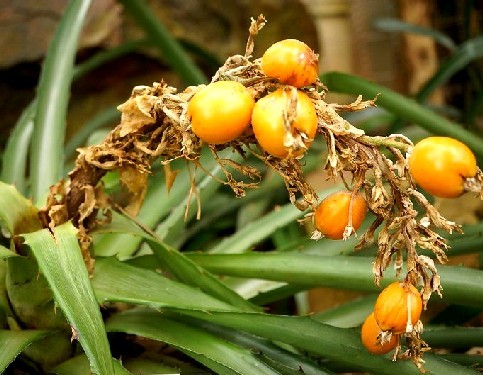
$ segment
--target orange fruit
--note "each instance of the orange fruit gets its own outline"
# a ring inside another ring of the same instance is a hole
[[[318,206],[314,214],[314,222],[317,229],[320,232],[327,238],[337,240],[343,238],[345,229],[349,223],[349,214],[352,192],[348,191],[340,191],[327,196]],[[365,217],[367,210],[367,204],[365,198],[359,193],[353,196],[352,211],[352,226],[355,231],[360,227]]]
[[[282,89],[279,89],[258,100],[254,106],[251,121],[254,134],[259,144],[265,151],[274,156],[281,158],[287,157],[290,154],[294,156],[300,156],[308,149],[316,133],[317,127],[317,117],[314,105],[308,96],[301,91],[297,90],[297,97],[296,114],[292,122],[289,136],[294,137],[299,139],[303,147],[296,149],[286,145],[286,129],[284,123],[290,101],[291,92]]]
[[[266,50],[261,59],[261,66],[264,73],[269,77],[276,78],[282,83],[297,87],[301,87],[309,85],[315,82],[318,76],[318,55],[304,43],[295,39],[285,39],[274,44]]]
[[[476,159],[472,151],[463,143],[455,139],[448,137],[429,137],[422,140],[415,145],[409,157],[408,164],[410,173],[417,184],[429,193],[442,198],[456,198],[464,192],[464,182],[465,178],[474,177],[477,172],[477,164]]]
[[[422,311],[423,305],[422,299],[417,289],[409,283],[397,281],[389,285],[379,294],[374,307],[374,316],[381,330],[388,331],[398,334],[405,333],[409,316],[408,312],[410,312],[410,321],[413,326],[419,319]]]
[[[248,89],[239,82],[229,81],[219,81],[210,84],[198,91],[191,99],[188,104],[187,113],[191,123],[193,133],[206,142],[212,144],[222,144],[232,141],[238,137],[249,127],[252,111],[255,103],[253,98]]]

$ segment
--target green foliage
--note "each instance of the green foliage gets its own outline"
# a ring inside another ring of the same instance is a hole
[[[359,338],[359,326],[372,309],[378,288],[374,285],[371,269],[374,258],[374,246],[354,254],[355,238],[346,241],[310,240],[308,231],[294,223],[305,215],[289,204],[282,179],[271,175],[239,200],[217,180],[226,178],[208,151],[200,160],[203,169],[192,170],[182,160],[171,162],[171,169],[180,171],[172,187],[166,183],[166,172],[154,165],[143,207],[135,219],[123,212],[114,214],[111,222],[93,233],[92,254],[96,260],[92,270],[86,268],[87,253],[82,255],[74,222],[47,229],[38,216],[50,186],[62,178],[77,147],[84,145],[90,134],[119,115],[114,108],[105,108],[64,146],[70,84],[91,70],[115,58],[149,44],[158,48],[160,57],[188,84],[206,83],[206,78],[180,43],[168,33],[143,1],[125,0],[119,1],[145,32],[146,38],[102,52],[80,65],[74,65],[77,42],[90,1],[76,0],[70,1],[46,56],[36,98],[24,111],[13,130],[3,154],[0,187],[0,362],[0,371],[19,368],[63,374],[175,373],[266,374],[329,374],[339,372],[365,372],[377,374],[419,374],[419,370],[409,361],[391,361],[390,356],[374,356],[365,350]],[[466,143],[483,160],[483,139],[477,134],[422,105],[431,92],[481,56],[481,36],[458,45],[442,33],[392,21],[377,24],[388,31],[413,32],[433,37],[452,53],[414,100],[362,79],[333,71],[320,77],[330,90],[369,97],[379,96],[376,104],[384,110],[383,121],[408,121],[429,132],[454,137]],[[438,266],[444,288],[442,302],[452,308],[479,313],[483,308],[483,271],[462,266]],[[358,299],[312,316],[298,316],[292,306],[294,295],[317,286],[368,293]],[[443,312],[437,326],[431,324],[422,336],[435,348],[462,350],[483,345],[481,329],[446,325]],[[432,374],[474,374],[475,358],[453,352],[449,356],[427,353],[425,368]],[[465,227],[466,234],[449,238],[455,254],[481,253],[483,223]],[[320,166],[321,152],[306,155],[305,171],[309,172]],[[111,172],[102,180],[108,193],[119,188],[119,176]],[[229,153],[222,156],[242,162],[241,156]],[[390,273],[382,280],[384,285],[395,279]],[[337,187],[331,187],[319,192],[324,197]],[[190,50],[209,55],[199,47]],[[200,201],[202,216],[196,218]],[[472,106],[477,114],[478,102]],[[49,353],[43,353],[47,342]]]

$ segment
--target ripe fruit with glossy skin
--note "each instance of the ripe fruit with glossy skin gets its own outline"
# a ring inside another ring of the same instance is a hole
[[[264,73],[269,77],[276,78],[282,83],[297,87],[301,87],[309,85],[313,83],[317,80],[318,72],[318,56],[304,43],[295,39],[285,39],[274,44],[266,50],[261,60],[261,66]]]
[[[337,240],[343,238],[345,229],[349,222],[349,216],[350,204],[352,193],[349,191],[339,191],[328,196],[318,206],[314,214],[314,222],[317,229],[320,232],[327,238]],[[357,194],[353,197],[352,210],[352,226],[355,231],[360,227],[365,217],[367,210],[367,204],[365,199],[362,194]]]
[[[398,334],[405,333],[409,314],[408,311],[410,311],[411,324],[414,325],[419,319],[422,311],[423,305],[422,299],[417,289],[411,284],[397,281],[389,285],[381,292],[376,301],[374,308],[374,317],[381,330],[388,331]]]
[[[188,104],[187,113],[190,119],[193,133],[205,142],[213,144],[221,144],[232,141],[241,135],[250,124],[251,115],[254,104],[254,100],[248,89],[239,82],[229,81],[219,81],[210,84],[198,91],[191,99]]]
[[[254,134],[260,146],[267,152],[272,155],[281,158],[286,158],[289,154],[289,149],[284,142],[286,138],[284,121],[290,102],[291,94],[290,90],[277,89],[277,90],[258,100],[254,106],[251,121]],[[305,148],[309,147],[316,133],[317,127],[317,117],[314,105],[306,94],[297,89],[297,97],[296,114],[291,125],[291,134],[295,137],[302,137]],[[291,155],[298,156],[303,154],[305,151],[302,147]]]
[[[429,137],[422,140],[415,145],[408,160],[409,170],[413,178],[418,185],[429,193],[442,198],[456,198],[464,192],[464,182],[465,178],[474,177],[477,171],[477,164],[475,156],[469,148],[463,143],[455,139],[448,137]]]
[[[377,342],[378,337],[382,332],[376,321],[374,317],[374,313],[371,313],[366,319],[362,325],[361,334],[361,340],[363,344],[369,352],[380,355],[385,354],[389,352],[395,348],[398,344],[398,339],[396,335],[391,335],[390,339],[382,344]]]

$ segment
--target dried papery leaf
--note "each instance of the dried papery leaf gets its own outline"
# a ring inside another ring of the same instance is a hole
[[[167,192],[169,193],[174,183],[176,178],[180,172],[180,170],[174,170],[172,169],[170,164],[168,163],[163,165],[163,169],[164,169]]]
[[[312,232],[312,233],[310,238],[317,241],[322,238],[324,237],[322,233],[316,229]]]
[[[48,213],[49,219],[50,217],[49,227],[52,231],[56,224],[54,223],[62,223],[67,221],[69,216],[68,213],[66,206],[63,204],[54,204],[49,207]]]
[[[340,116],[337,112],[337,107],[333,105],[328,104],[321,99],[316,101],[315,106],[319,123],[325,128],[331,131],[336,135],[346,135],[351,134],[355,139],[358,136],[364,135],[366,133],[361,129],[357,128],[352,125],[347,121]],[[345,106],[344,111],[354,111],[358,109],[350,109],[351,104]]]
[[[255,37],[264,26],[267,22],[263,14],[261,14],[256,18],[258,19],[251,18],[251,23],[249,29],[249,36],[247,41],[245,53],[245,57],[248,58],[252,55],[254,48],[254,39]]]
[[[399,277],[402,271],[403,266],[404,262],[402,251],[402,249],[398,248],[395,253],[396,255],[394,262],[394,268],[396,277]]]
[[[388,147],[388,150],[396,157],[396,161],[393,165],[394,170],[401,179],[408,179],[406,180],[411,181],[411,177],[409,174],[409,170],[407,165],[407,161],[405,157],[400,150],[392,147]],[[402,184],[405,180],[400,180]]]
[[[337,112],[352,112],[361,110],[373,107],[377,107],[376,103],[375,103],[379,94],[374,98],[375,99],[363,101],[362,99],[363,99],[362,95],[358,95],[358,96],[355,101],[349,104],[341,104],[331,103],[330,106]]]
[[[118,128],[118,133],[119,137],[124,137],[131,133],[138,132],[142,127],[154,124],[156,120],[153,116],[152,109],[155,103],[156,98],[151,95],[141,95],[132,97],[127,101],[116,108],[122,113],[121,118],[121,123]]]
[[[95,188],[91,186],[86,186],[83,188],[84,194],[84,198],[83,202],[79,207],[79,222],[82,223],[93,214],[96,207],[96,199]]]
[[[123,185],[128,189],[129,193],[129,198],[127,203],[125,206],[125,210],[132,216],[136,216],[144,200],[144,197],[147,190],[147,173],[141,172],[134,168],[127,167],[123,167],[119,169],[120,179]]]
[[[477,172],[475,176],[474,177],[466,178],[464,181],[464,191],[467,192],[471,192],[476,193],[479,199],[483,201],[483,173],[479,167],[477,167]]]
[[[424,306],[426,306],[429,299],[432,293],[435,292],[442,298],[442,287],[440,283],[440,278],[439,276],[433,260],[428,257],[423,255],[419,255],[417,261],[420,275],[422,276],[424,281],[423,286],[423,291],[422,295]]]
[[[430,229],[420,226],[419,225],[417,229],[418,235],[415,241],[420,248],[429,250],[435,255],[440,263],[444,263],[447,261],[447,257],[446,252],[449,248],[446,240],[438,234]]]
[[[361,237],[354,249],[356,251],[374,243],[374,238],[375,232],[379,226],[383,223],[383,218],[381,217],[376,217],[376,218],[371,225]]]
[[[378,251],[375,260],[373,264],[373,271],[374,281],[376,285],[380,285],[380,280],[383,276],[384,272],[387,268],[391,261],[394,250],[394,237],[398,237],[396,232],[396,236],[390,231],[386,223],[382,228],[379,234],[378,239]]]
[[[328,152],[327,159],[326,170],[331,178],[336,179],[339,174],[340,170],[338,167],[340,163],[339,162],[339,156],[336,150],[336,146],[335,137],[331,131],[325,130],[326,135],[325,140],[326,138]]]
[[[197,211],[196,218],[198,221],[201,217],[201,201],[199,191],[196,184],[196,169],[199,164],[195,164],[195,171],[191,171],[191,165],[188,163],[186,163],[190,178],[190,188],[188,196],[187,203],[184,216],[184,219],[186,222],[188,215],[191,204],[191,201],[194,194],[197,206]]]
[[[420,372],[424,374],[426,371],[424,368],[424,364],[425,362],[423,358],[424,353],[431,349],[425,341],[421,337],[423,326],[421,322],[422,321],[418,321],[410,333],[406,333],[405,335],[407,350],[404,352],[397,355],[397,359],[410,359],[416,365]]]
[[[461,226],[452,221],[450,221],[443,217],[434,206],[430,204],[423,194],[416,190],[411,188],[407,191],[417,199],[418,203],[424,208],[428,219],[430,223],[437,227],[445,230],[446,232],[451,233],[454,231],[457,232],[462,232]]]
[[[313,187],[305,180],[300,161],[298,159],[290,158],[279,158],[273,157],[264,152],[261,154],[248,147],[249,152],[261,160],[272,170],[278,173],[283,178],[291,203],[295,205],[299,210],[304,211],[310,207],[313,211],[316,209],[318,202],[318,196]]]
[[[371,210],[377,215],[386,219],[389,219],[392,213],[394,205],[394,201],[387,191],[385,186],[384,186],[381,173],[379,169],[374,170],[375,179],[375,183],[370,192],[369,196],[368,205]]]

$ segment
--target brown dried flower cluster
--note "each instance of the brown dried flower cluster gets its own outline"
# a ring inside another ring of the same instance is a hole
[[[192,132],[187,110],[188,101],[202,86],[190,87],[179,93],[163,81],[152,85],[135,87],[130,98],[118,107],[122,114],[121,122],[100,145],[80,149],[75,168],[69,175],[68,181],[62,181],[53,188],[43,215],[45,226],[54,226],[71,219],[79,229],[85,257],[89,262],[90,231],[107,220],[98,214],[117,205],[135,215],[143,201],[147,178],[155,161],[159,160],[168,167],[171,160],[182,158],[200,168],[199,158],[202,147],[208,147],[227,177],[224,183],[232,188],[236,196],[244,196],[245,189],[256,187],[263,175],[256,168],[218,156],[221,150],[230,148],[244,157],[253,154],[283,178],[292,203],[299,209],[313,211],[318,203],[318,196],[303,176],[300,159],[294,157],[278,158],[271,156],[258,147],[253,133],[247,132],[232,142],[220,145],[206,145]],[[389,265],[393,262],[398,276],[406,263],[406,280],[415,286],[422,285],[421,292],[425,306],[433,292],[441,294],[441,283],[432,258],[418,254],[418,248],[431,250],[439,262],[445,262],[448,244],[434,229],[439,228],[448,232],[461,231],[458,225],[445,219],[416,188],[407,168],[407,154],[414,144],[403,135],[369,136],[341,117],[340,113],[361,110],[375,105],[375,100],[363,101],[360,96],[354,103],[346,105],[330,104],[323,99],[326,89],[319,80],[316,83],[302,89],[314,104],[318,120],[316,135],[325,139],[328,151],[325,169],[329,178],[342,181],[354,194],[361,192],[365,194],[369,209],[375,216],[374,222],[360,238],[357,249],[377,241],[378,251],[373,267],[375,283],[379,283]],[[254,38],[265,22],[263,16],[252,22],[245,55],[230,56],[211,81],[232,80],[240,82],[249,89],[256,101],[270,92],[282,86],[277,80],[263,75],[259,60],[252,60]],[[100,181],[106,171],[117,170],[129,196],[127,201],[115,202],[104,194]],[[423,351],[428,347],[419,337],[423,326],[419,323],[412,331],[405,334],[409,350],[402,356],[411,357],[421,368]],[[230,169],[242,173],[249,181],[236,181]],[[289,119],[295,107],[290,105],[287,111]],[[424,209],[423,215],[415,209],[415,203]],[[352,176],[348,182],[348,173]]]

